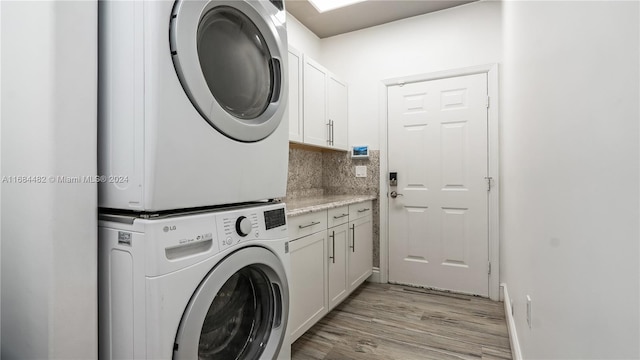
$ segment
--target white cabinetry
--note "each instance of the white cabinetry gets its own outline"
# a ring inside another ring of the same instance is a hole
[[[304,143],[307,144],[325,147],[329,145],[328,141],[329,137],[329,125],[327,121],[326,102],[326,79],[327,73],[326,69],[305,55],[304,60],[303,97]]]
[[[356,288],[372,274],[372,229],[371,200],[359,203],[316,212],[293,217],[289,219],[289,230],[291,262],[290,297],[290,313],[289,322],[292,343],[321,318],[342,301]]]
[[[324,67],[309,57],[304,55],[303,60],[303,142],[307,144],[340,150],[348,150],[348,93],[346,83],[338,78]]]
[[[356,288],[372,274],[372,254],[373,250],[372,237],[372,227],[371,202],[349,205],[349,239],[348,262],[348,280],[349,292]]]
[[[313,213],[294,218],[289,221],[289,237],[294,241],[290,241],[291,276],[289,280],[290,290],[290,312],[289,321],[291,342],[295,340],[312,326],[328,312],[327,283],[327,245],[326,212],[322,213]]]
[[[327,119],[330,125],[330,146],[335,149],[348,150],[348,93],[346,83],[336,78],[333,74],[329,74],[327,80]]]
[[[295,49],[290,47],[288,53],[289,94],[288,103],[289,139],[290,141],[299,142],[303,142],[303,115],[302,108],[303,70],[302,53]]]
[[[349,239],[348,232],[348,217],[349,215],[348,206],[344,206],[328,210],[328,249],[329,253],[328,272],[328,293],[329,311],[333,308],[348,296],[349,290],[349,282],[347,272],[348,267],[347,258],[348,243]]]

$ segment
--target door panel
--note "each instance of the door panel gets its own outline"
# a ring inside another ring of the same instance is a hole
[[[398,172],[398,185],[389,189],[400,194],[389,201],[390,281],[488,296],[488,198],[486,181],[487,171],[487,84],[486,73],[388,87],[388,121],[389,171]]]

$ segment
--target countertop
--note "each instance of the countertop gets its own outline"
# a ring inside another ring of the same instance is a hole
[[[326,195],[322,196],[308,197],[289,200],[285,199],[284,202],[286,205],[286,215],[290,217],[338,207],[342,206],[376,199],[378,197],[374,195]]]

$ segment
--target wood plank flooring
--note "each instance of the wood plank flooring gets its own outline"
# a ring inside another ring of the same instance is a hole
[[[292,345],[292,360],[359,360],[396,359],[401,360],[424,359],[451,360],[468,359],[504,360],[512,359],[503,305],[484,298],[389,284],[365,283]]]

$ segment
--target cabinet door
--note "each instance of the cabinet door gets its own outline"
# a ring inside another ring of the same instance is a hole
[[[302,100],[302,92],[303,88],[302,83],[303,75],[302,70],[303,66],[302,59],[302,54],[297,50],[293,48],[289,48],[288,57],[289,89],[288,106],[287,106],[289,125],[289,141],[302,142],[303,140],[303,123]]]
[[[334,307],[347,297],[349,285],[347,277],[347,256],[348,234],[348,225],[347,223],[328,229],[328,272],[329,310],[333,309]]]
[[[372,273],[372,259],[373,255],[372,236],[372,216],[365,216],[349,223],[349,237],[348,262],[349,291],[352,291],[368,278]]]
[[[327,229],[290,242],[291,277],[290,282],[290,314],[289,321],[291,341],[295,341],[299,337],[328,312],[327,295]]]
[[[347,85],[331,75],[327,79],[327,106],[328,118],[331,122],[331,132],[330,137],[331,143],[331,147],[343,150],[348,150],[348,96]]]
[[[303,99],[304,127],[304,143],[326,147],[328,144],[328,125],[326,109],[326,69],[311,59],[304,57]]]

